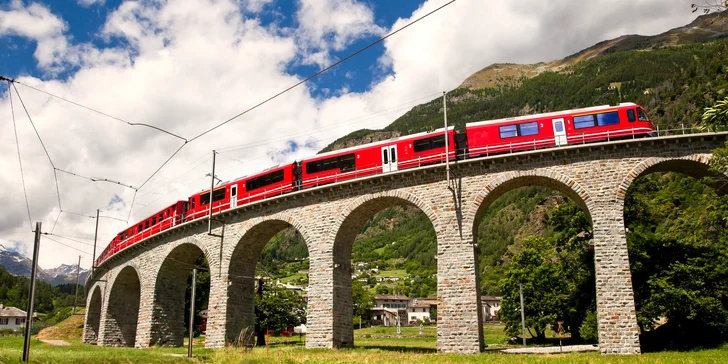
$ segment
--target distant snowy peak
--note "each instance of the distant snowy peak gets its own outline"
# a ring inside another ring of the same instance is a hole
[[[10,273],[17,276],[21,276],[30,277],[32,266],[32,260],[19,253],[10,251],[0,244],[0,266],[2,266]],[[76,277],[77,265],[62,264],[61,266],[48,270],[38,267],[37,278],[53,285],[69,283],[75,283]],[[79,281],[82,285],[90,271],[88,269],[81,268],[79,271]]]

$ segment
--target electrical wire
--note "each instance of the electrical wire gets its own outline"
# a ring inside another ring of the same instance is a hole
[[[209,133],[268,102],[293,89],[324,73],[333,68],[343,63],[377,44],[382,42],[390,37],[411,26],[434,13],[457,1],[458,0],[452,0],[417,19],[373,42],[351,54],[319,71],[299,82],[291,86],[246,110],[197,135],[189,140],[189,143]]]
[[[13,123],[15,139],[16,143],[18,158],[20,168],[21,178],[24,194],[28,216],[31,229],[33,228],[30,209],[28,199],[26,187],[24,179],[24,174],[21,156],[18,137],[12,97],[12,93],[10,88],[11,82],[7,80],[8,84],[8,90],[11,108],[12,119]]]
[[[44,235],[49,235],[75,242],[81,244],[88,246],[93,246],[93,244],[88,243],[84,242],[68,237],[56,234],[50,233],[41,233]]]
[[[65,98],[58,96],[46,91],[42,90],[21,82],[17,80],[12,80],[12,82],[17,83],[34,90],[43,93],[47,95],[69,103],[101,115],[124,123],[131,126],[141,126],[151,128],[164,133],[182,140],[186,142],[186,139],[178,135],[161,128],[157,127],[153,125],[142,123],[133,123],[112,115],[103,112],[81,104]]]
[[[74,247],[61,242],[49,237],[49,236],[46,235],[45,238],[58,244],[65,246],[69,248],[77,251],[88,255],[92,255],[92,254]]]
[[[62,210],[61,198],[60,197],[60,192],[58,184],[58,180],[55,166],[41,137],[23,101],[21,96],[18,91],[14,83],[10,83],[15,91],[31,124],[50,163],[53,169],[53,171],[59,207],[60,210]]]
[[[303,80],[264,100],[242,112],[228,119],[205,131],[188,140],[168,158],[145,182],[140,185],[139,190],[164,167],[184,146],[215,130],[220,127],[252,111],[274,99],[320,75],[350,59],[394,35],[453,3],[458,0],[452,0],[400,28],[375,41],[327,67],[319,71]]]

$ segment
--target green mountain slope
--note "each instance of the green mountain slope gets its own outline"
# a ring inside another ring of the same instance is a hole
[[[471,82],[468,87],[457,88],[448,94],[448,116],[450,123],[460,130],[469,122],[603,104],[613,104],[629,101],[644,105],[661,130],[699,125],[703,109],[728,93],[728,40],[724,39],[728,13],[701,17],[686,27],[678,28],[654,37],[627,36],[604,42],[559,61],[558,66],[532,74],[515,74],[501,78],[480,88]],[[354,262],[368,262],[382,270],[405,269],[410,280],[392,286],[397,292],[416,295],[434,294],[436,290],[436,246],[435,233],[426,216],[415,208],[403,207],[381,211],[364,227],[354,246],[352,257]],[[508,192],[490,207],[478,229],[482,289],[484,294],[500,294],[498,284],[510,257],[518,252],[521,240],[531,235],[552,236],[554,230],[544,222],[544,217],[556,207],[569,202],[563,195],[545,188],[531,187]],[[414,108],[382,130],[359,130],[337,140],[322,151],[328,151],[438,128],[442,125],[442,102],[439,98]],[[271,241],[262,260],[271,272],[278,276],[290,276],[304,267],[299,260],[307,255],[300,238],[290,232],[284,232]]]

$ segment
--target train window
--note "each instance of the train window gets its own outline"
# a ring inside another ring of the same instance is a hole
[[[320,170],[318,165],[319,161],[316,161],[312,162],[306,163],[306,173],[315,173],[320,171],[318,170]]]
[[[205,205],[210,203],[210,194],[211,193],[207,192],[200,195],[200,206]]]
[[[628,109],[627,112],[628,121],[631,122],[632,122],[636,121],[636,117],[634,109]]]
[[[156,216],[152,218],[152,222],[151,224],[152,226],[156,225],[157,222],[156,217]]]
[[[340,164],[340,170],[343,172],[357,169],[355,163],[356,157],[354,153],[350,154],[348,154],[340,157],[339,156],[340,160],[339,166]]]
[[[195,207],[195,199],[194,197],[189,199],[189,207],[190,209],[194,209]]]
[[[324,171],[328,170],[337,169],[338,167],[338,158],[334,157],[336,158],[328,158],[323,160],[322,163],[322,170]]]
[[[644,121],[648,122],[650,121],[647,115],[644,110],[640,109],[638,109],[638,120],[640,121]]]
[[[383,164],[387,164],[389,163],[388,156],[388,151],[385,147],[385,149],[382,149],[383,157]]]
[[[445,145],[445,140],[444,135],[440,135],[431,138],[431,149],[440,148],[444,147]]]
[[[143,224],[139,224],[137,228],[137,233],[141,233],[143,230]]]
[[[505,126],[500,126],[499,129],[500,134],[500,138],[507,138],[514,137],[518,136],[517,130],[517,126],[515,125],[507,125]]]
[[[226,194],[226,188],[219,188],[221,189],[215,190],[213,192],[213,202],[221,200],[225,198]]]
[[[425,151],[431,149],[430,144],[431,146],[431,143],[430,138],[424,138],[422,139],[416,140],[413,142],[414,152],[418,152]]]
[[[246,184],[246,191],[250,191],[259,188],[267,186],[271,184],[276,183],[283,181],[284,177],[284,170],[280,170],[249,180]]]
[[[149,220],[148,220],[144,222],[144,230],[146,230],[149,226]]]
[[[619,121],[618,111],[613,111],[615,112],[611,112],[596,114],[597,124],[598,126],[602,126],[613,125],[619,124],[620,120]]]
[[[529,122],[527,123],[523,123],[518,125],[519,131],[519,135],[522,136],[536,135],[539,133],[538,122]]]
[[[595,124],[594,115],[584,115],[582,116],[575,116],[573,120],[575,129],[579,129],[591,127],[595,126]]]
[[[161,222],[164,220],[164,216],[161,212],[160,215],[158,217],[158,221]]]

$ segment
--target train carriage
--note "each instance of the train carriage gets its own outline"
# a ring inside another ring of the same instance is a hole
[[[430,132],[411,135],[325,153],[311,158],[305,159],[301,162],[301,185],[304,189],[316,186],[375,174],[391,172],[423,165],[441,162],[445,160],[445,128]],[[455,159],[455,150],[454,127],[449,127],[448,132],[448,147],[450,158]]]
[[[465,124],[470,157],[503,153],[582,143],[644,136],[653,132],[654,127],[643,108],[633,103],[623,103],[618,106],[601,106],[487,121]]]
[[[129,246],[183,222],[208,216],[211,203],[213,214],[263,199],[298,190],[365,176],[445,162],[446,156],[451,160],[567,145],[652,135],[654,127],[643,107],[632,103],[623,103],[617,106],[601,106],[471,123],[466,124],[465,132],[456,133],[453,127],[411,135],[325,153],[283,166],[277,166],[247,177],[224,183],[210,191],[204,190],[189,197],[188,201],[179,201],[119,233],[101,253],[95,263],[99,264]]]

